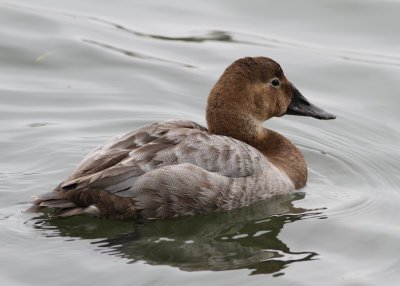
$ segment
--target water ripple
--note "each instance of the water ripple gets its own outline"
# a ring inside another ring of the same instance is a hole
[[[141,59],[147,59],[154,60],[176,64],[186,67],[193,68],[195,68],[195,66],[187,64],[161,58],[143,54],[143,53],[136,52],[129,50],[116,47],[112,45],[93,40],[87,39],[83,39],[82,41],[99,47],[118,52],[130,57],[133,57]]]
[[[219,30],[203,31],[189,35],[181,36],[175,36],[155,34],[141,32],[130,28],[122,24],[98,17],[91,16],[61,11],[26,6],[8,3],[3,5],[11,8],[27,10],[50,14],[57,14],[76,19],[82,19],[89,22],[103,24],[118,30],[138,37],[142,37],[165,41],[202,42],[208,41],[227,42],[234,44],[240,44],[260,46],[264,46],[270,48],[275,48],[293,50],[330,57],[347,61],[358,62],[383,65],[400,66],[400,57],[396,55],[356,50],[345,49],[323,46],[324,45],[292,41],[283,39],[248,33],[224,30]],[[162,60],[161,59],[114,47],[112,45],[101,43],[91,40],[86,41],[132,56],[136,56],[142,58]],[[185,66],[192,67],[191,65],[182,64]]]
[[[136,36],[156,39],[161,40],[175,41],[196,42],[214,41],[227,42],[237,44],[242,44],[263,46],[271,48],[289,49],[327,56],[349,61],[362,62],[372,64],[378,64],[400,66],[400,57],[398,56],[379,53],[355,50],[341,49],[306,43],[292,41],[240,32],[216,30],[201,32],[197,34],[186,36],[169,36],[152,34],[136,31],[114,22],[95,17],[80,16],[87,19],[109,25],[125,32],[130,33]]]

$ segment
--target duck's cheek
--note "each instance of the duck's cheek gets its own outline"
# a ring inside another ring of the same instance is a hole
[[[283,116],[283,115],[287,114],[287,112],[289,104],[285,102],[281,102],[280,105],[279,117]]]
[[[269,107],[267,102],[263,93],[253,93],[252,96],[251,105],[250,103],[247,110],[251,110],[252,115],[253,115],[258,119],[262,120],[266,120],[265,117],[268,112]],[[241,107],[245,109],[245,104]]]
[[[286,98],[282,97],[280,101],[279,99],[276,104],[276,116],[279,117],[284,116],[287,111],[287,109],[290,103],[291,98]]]
[[[275,116],[277,117],[280,117],[284,115],[285,115],[287,108],[279,107],[279,111],[278,109]]]

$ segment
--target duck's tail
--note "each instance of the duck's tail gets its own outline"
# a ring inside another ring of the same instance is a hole
[[[56,192],[52,191],[53,192],[48,192],[41,195],[37,195],[31,207],[24,212],[30,212],[30,213],[43,211],[47,209],[51,209],[52,207],[56,211],[50,214],[51,217],[67,217],[75,215],[84,214],[98,215],[99,211],[96,206],[92,205],[88,207],[84,208],[78,206],[74,203],[62,197]]]

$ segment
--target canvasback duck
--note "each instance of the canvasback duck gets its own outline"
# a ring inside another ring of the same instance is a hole
[[[286,78],[279,64],[267,57],[247,57],[235,61],[224,72],[211,91],[207,102],[206,117],[208,129],[194,122],[185,120],[177,120],[154,123],[116,137],[98,147],[87,156],[66,179],[51,192],[37,196],[30,211],[39,211],[45,208],[55,208],[54,216],[68,216],[86,213],[108,218],[163,218],[208,213],[246,206],[256,201],[262,200],[278,194],[285,194],[302,187],[306,184],[307,172],[306,164],[303,156],[296,146],[288,139],[276,132],[262,127],[263,122],[274,116],[280,117],[286,114],[309,116],[321,119],[334,119],[335,116],[311,104]]]

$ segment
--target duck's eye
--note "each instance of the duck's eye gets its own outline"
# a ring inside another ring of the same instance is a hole
[[[278,79],[273,79],[271,83],[272,85],[276,87],[279,86],[280,83]]]

